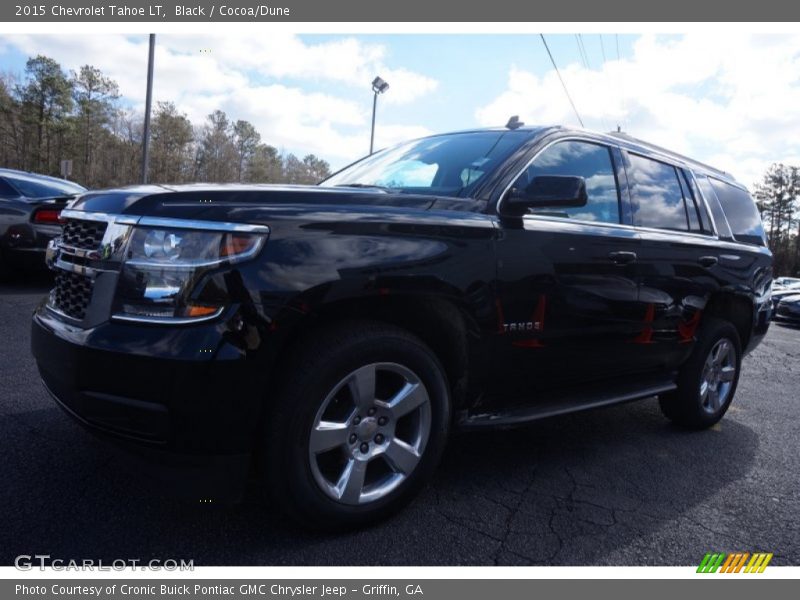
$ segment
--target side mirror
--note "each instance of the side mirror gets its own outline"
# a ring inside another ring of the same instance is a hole
[[[515,208],[514,212],[523,211],[527,208],[548,207],[581,207],[586,205],[588,200],[585,181],[583,177],[567,176],[537,176],[524,190],[513,186],[506,197],[506,205]]]

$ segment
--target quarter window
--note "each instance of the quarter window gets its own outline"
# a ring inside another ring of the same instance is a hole
[[[742,242],[760,245],[765,245],[766,236],[758,209],[747,191],[714,178],[708,178],[724,211],[735,239]]]
[[[639,226],[684,231],[689,229],[687,212],[681,187],[676,169],[671,165],[630,153],[631,170],[629,174],[633,203],[634,223]]]
[[[554,144],[541,152],[514,183],[514,187],[527,188],[538,176],[565,176],[582,177],[585,181],[588,200],[586,206],[576,207],[538,207],[529,211],[534,214],[588,221],[612,223],[620,223],[619,197],[613,161],[609,147],[602,145],[579,141],[567,141]]]

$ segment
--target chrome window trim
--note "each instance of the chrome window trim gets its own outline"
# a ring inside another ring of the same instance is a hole
[[[633,224],[591,221],[527,213],[521,216],[523,220],[550,221],[580,225],[602,226],[647,233],[667,234],[673,236],[688,236],[699,239],[716,241],[726,243],[741,244],[733,240],[726,240],[719,237],[716,223],[707,201],[700,188],[693,170],[688,165],[678,162],[663,154],[653,152],[660,158],[654,159],[676,168],[683,169],[691,174],[692,182],[703,202],[710,217],[713,230],[713,235],[702,233],[637,226]],[[539,156],[543,152],[555,144],[566,141],[577,141],[591,143],[609,148],[618,148],[623,151],[633,153],[648,158],[648,156],[635,151],[630,151],[621,146],[588,137],[578,136],[567,136],[552,140],[536,152],[516,174],[501,194],[497,204],[496,211],[499,217],[503,217],[501,210],[503,201],[514,183],[522,174]],[[620,188],[617,192],[621,194],[622,190]]]
[[[571,224],[582,226],[593,226],[607,228],[613,228],[645,233],[649,233],[666,234],[676,236],[689,236],[708,241],[718,239],[709,235],[695,232],[643,227],[620,223],[612,223],[597,221],[591,221],[576,219],[571,219],[546,215],[527,214],[522,216],[523,221],[553,222]],[[729,240],[719,240],[718,241],[726,242]]]

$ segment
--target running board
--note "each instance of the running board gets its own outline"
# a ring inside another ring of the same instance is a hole
[[[630,385],[623,387],[617,386],[598,393],[590,394],[577,394],[544,401],[531,406],[490,413],[472,414],[465,413],[458,422],[457,427],[462,430],[471,430],[485,428],[510,428],[545,418],[624,403],[647,398],[675,390],[677,386],[675,382],[670,380],[634,388]]]

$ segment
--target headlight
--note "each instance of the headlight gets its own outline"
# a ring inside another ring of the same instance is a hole
[[[134,229],[128,244],[115,298],[114,317],[118,319],[158,321],[163,319],[171,322],[201,320],[215,317],[222,312],[224,305],[219,298],[196,297],[193,292],[199,279],[210,270],[251,258],[259,252],[266,239],[266,228],[254,226],[237,226],[246,231],[228,230],[209,224],[212,230],[200,230],[175,227],[153,227],[137,225]]]

